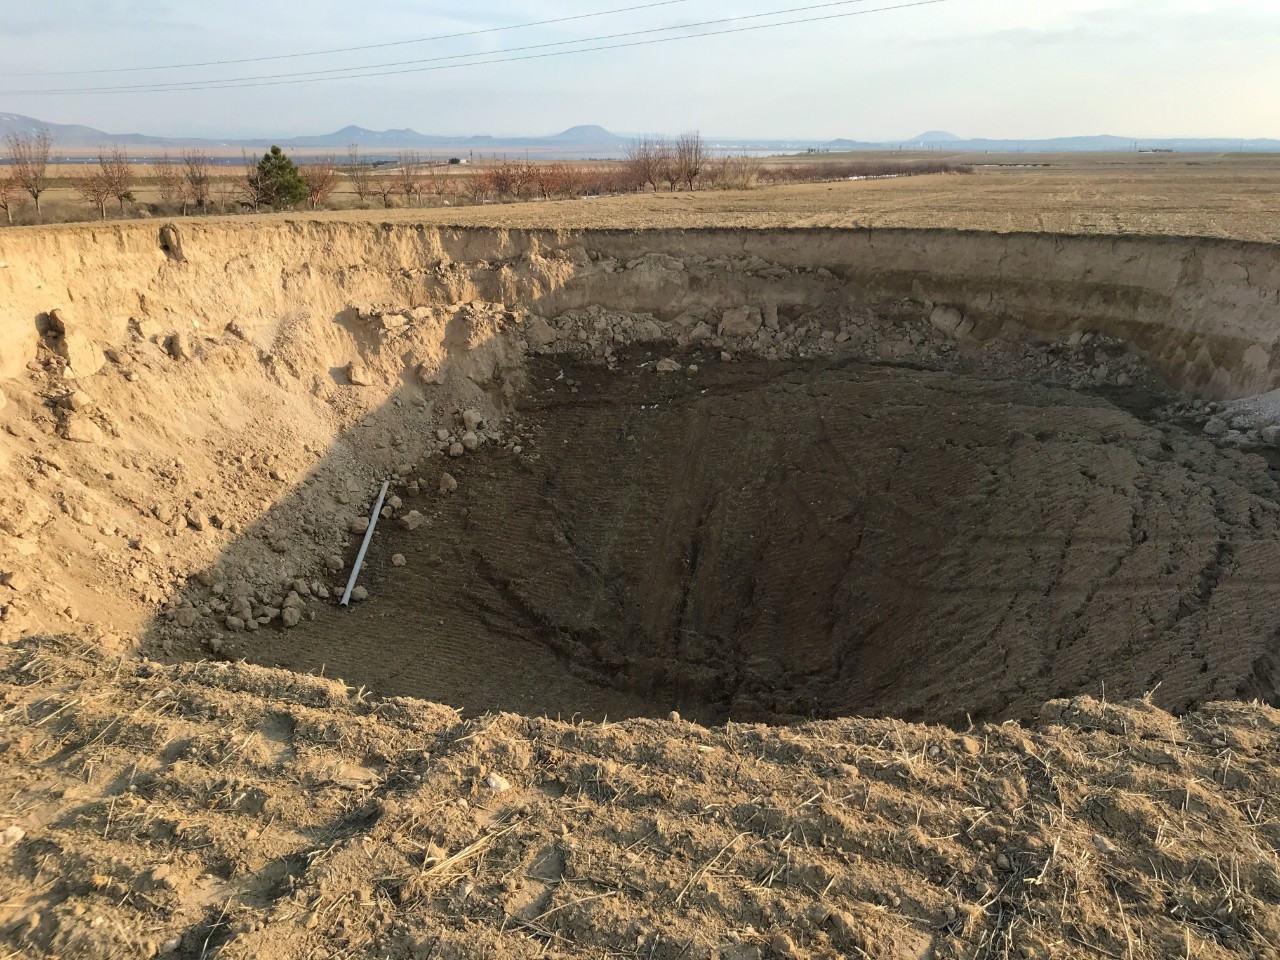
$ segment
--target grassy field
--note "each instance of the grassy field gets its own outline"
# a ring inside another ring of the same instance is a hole
[[[919,227],[1070,233],[1194,235],[1280,242],[1280,155],[1164,155],[1098,154],[1094,155],[959,155],[951,159],[975,165],[974,175],[934,175],[898,179],[763,187],[746,191],[662,192],[588,199],[471,205],[456,197],[447,205],[384,209],[375,200],[368,211],[353,209],[356,199],[345,183],[335,196],[336,211],[279,214],[285,216],[406,218],[444,224],[525,227],[830,227],[834,226]],[[47,220],[83,219],[91,213],[62,183],[47,195]],[[236,168],[218,167],[214,195],[224,199],[223,209],[234,209]],[[155,202],[154,187],[143,182],[135,192],[142,204]],[[805,158],[786,158],[786,162],[805,162]]]

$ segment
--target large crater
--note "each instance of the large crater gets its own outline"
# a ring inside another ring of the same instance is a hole
[[[536,439],[536,457],[494,447],[456,461],[436,457],[418,468],[426,494],[404,500],[428,519],[411,532],[388,518],[377,530],[364,579],[372,598],[347,610],[323,605],[316,621],[292,630],[263,630],[234,648],[257,662],[336,674],[386,695],[414,695],[463,707],[610,718],[678,711],[704,722],[778,721],[857,714],[946,722],[1033,715],[1044,700],[1078,693],[1131,697],[1151,691],[1176,710],[1210,699],[1269,695],[1275,563],[1280,559],[1280,493],[1263,463],[1245,466],[1178,428],[1151,426],[1108,399],[1041,385],[850,361],[724,364],[664,377],[632,353],[612,372],[551,359],[537,362],[513,416]],[[460,483],[456,494],[438,494],[437,475],[447,471]]]
[[[708,723],[874,714],[949,723],[1034,715],[1045,700],[1061,696],[1151,697],[1176,711],[1218,698],[1276,697],[1275,567],[1280,559],[1280,490],[1256,426],[1234,420],[1210,431],[1244,449],[1223,450],[1200,431],[1211,408],[1175,405],[1183,419],[1157,415],[1184,390],[1234,395],[1274,384],[1266,326],[1278,296],[1263,250],[1246,245],[860,232],[555,235],[294,223],[251,231],[225,226],[103,229],[76,259],[38,230],[21,236],[41,269],[7,272],[9,345],[0,368],[25,371],[12,408],[34,424],[0,439],[30,492],[2,500],[7,568],[21,562],[42,578],[5,629],[39,634],[111,625],[153,657],[238,659],[337,676],[382,696],[414,695],[463,708],[617,718],[678,712]],[[355,556],[361,520],[384,476],[396,482],[361,578],[370,598],[344,610],[333,602]]]

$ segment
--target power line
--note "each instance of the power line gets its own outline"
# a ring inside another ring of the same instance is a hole
[[[655,2],[525,23],[410,39],[297,53],[163,65],[153,65],[77,70],[0,73],[0,78],[88,75],[186,69],[294,59],[393,47],[464,38],[558,24],[686,3],[691,0],[660,0]]]
[[[825,2],[758,13],[620,32],[592,37],[536,43],[485,53],[470,53],[333,68],[287,72],[283,73],[184,81],[160,81],[137,84],[74,88],[54,88],[40,92],[52,94],[88,91],[102,92],[159,91],[167,89],[203,89],[216,84],[247,84],[256,81],[302,78],[340,78],[366,71],[464,60],[484,56],[494,56],[607,41],[681,30],[692,30],[734,22],[759,19],[869,2],[869,0],[825,0]]]
[[[779,27],[820,22],[945,3],[952,0],[916,0],[908,3],[718,30],[683,36],[663,37],[517,56],[384,70],[379,68],[393,64],[346,68],[354,72],[337,75],[313,76],[317,71],[280,75],[289,79],[220,80],[198,81],[177,84],[23,90],[0,90],[2,96],[126,93],[186,92],[304,84],[333,80],[369,78],[543,59],[574,54],[604,51],[758,31]],[[862,0],[838,0],[830,3],[750,16],[759,17],[866,1]],[[652,33],[656,30],[643,30],[613,35],[613,37],[628,37]],[[597,37],[565,42],[590,43],[611,37]],[[503,53],[560,44],[545,44],[496,52]],[[455,59],[484,55],[468,54],[436,59]],[[721,23],[749,18],[737,17],[706,23]],[[686,25],[659,29],[689,29],[696,25]],[[408,61],[414,63],[431,61]]]

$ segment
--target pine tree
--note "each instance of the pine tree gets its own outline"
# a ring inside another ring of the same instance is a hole
[[[256,168],[248,175],[248,185],[257,205],[278,208],[292,207],[307,200],[307,188],[295,164],[279,147],[274,145],[263,156]]]

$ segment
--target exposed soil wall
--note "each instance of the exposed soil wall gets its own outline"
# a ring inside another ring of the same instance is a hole
[[[1280,929],[1275,817],[1278,712],[1262,704],[1202,704],[1207,697],[1276,698],[1275,580],[1280,520],[1272,429],[1214,404],[1176,404],[1178,422],[1144,415],[1164,396],[1130,342],[1173,382],[1221,395],[1275,387],[1276,268],[1272,248],[1230,243],[885,232],[523,232],[260,220],[5,231],[0,239],[0,759],[0,944],[17,956],[202,958],[647,956],[650,960],[1166,956],[1275,958]],[[397,668],[373,633],[404,641],[396,655],[429,664],[432,638],[486,669],[497,658],[543,701],[464,721],[450,707],[386,695],[325,653],[293,674],[226,660],[284,661],[331,639],[362,672]],[[880,712],[953,721],[954,728],[854,719],[708,730],[675,716],[597,724],[532,717],[557,694],[612,677],[631,715],[661,715],[687,693],[709,720]],[[370,599],[338,620],[332,606],[380,478],[396,478],[366,577]],[[1121,706],[1074,695],[1141,696]]]
[[[0,247],[0,377],[14,376],[34,355],[39,318],[55,306],[73,310],[90,338],[117,341],[131,317],[182,330],[194,323],[218,329],[234,322],[261,345],[271,342],[282,320],[300,313],[336,315],[354,303],[417,305],[478,299],[525,304],[539,315],[594,304],[673,317],[692,308],[739,303],[785,311],[824,303],[929,313],[936,304],[953,307],[972,322],[973,337],[1040,338],[1093,329],[1135,344],[1173,384],[1223,398],[1280,387],[1280,261],[1275,246],[1203,239],[1078,237],[912,230],[829,230],[555,231],[442,228],[417,225],[258,219],[183,221],[173,231],[157,223],[5,231]]]

